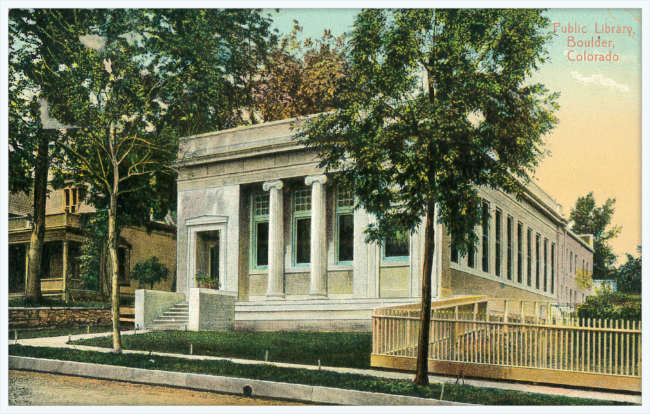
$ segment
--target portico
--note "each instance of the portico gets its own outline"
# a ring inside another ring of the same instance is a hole
[[[294,141],[289,121],[278,122],[185,138],[181,142],[181,157],[175,166],[178,170],[178,291],[185,294],[197,286],[197,258],[210,256],[200,251],[202,244],[196,240],[202,230],[218,231],[229,240],[219,243],[221,262],[220,289],[237,297],[235,326],[244,329],[267,329],[280,323],[287,329],[308,329],[326,325],[339,330],[369,330],[371,310],[384,304],[413,303],[420,294],[419,254],[411,251],[411,244],[419,244],[420,234],[404,235],[401,240],[389,241],[387,247],[365,243],[364,229],[372,219],[363,209],[354,210],[354,197],[351,191],[338,185],[331,175],[319,168],[315,152]],[[434,296],[439,291],[435,283]]]

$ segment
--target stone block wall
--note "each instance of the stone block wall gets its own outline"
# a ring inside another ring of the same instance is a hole
[[[153,321],[158,317],[178,303],[185,301],[185,294],[181,293],[139,289],[135,291],[135,327],[139,329],[148,329],[153,325]]]
[[[201,330],[232,330],[234,327],[236,294],[227,293],[216,290],[200,288],[191,288],[189,296],[189,324],[188,329],[196,331]]]
[[[111,325],[111,309],[83,308],[9,308],[9,329],[16,329],[67,326]]]

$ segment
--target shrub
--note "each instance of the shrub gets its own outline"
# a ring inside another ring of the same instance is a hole
[[[620,319],[641,321],[641,295],[623,293],[619,292],[603,292],[596,296],[591,296],[587,298],[585,303],[577,307],[577,314],[579,318],[614,319]]]
[[[149,285],[152,290],[154,284],[168,279],[170,273],[168,268],[161,263],[157,257],[154,256],[139,263],[134,267],[133,274],[133,278],[138,281],[141,288],[144,285]]]

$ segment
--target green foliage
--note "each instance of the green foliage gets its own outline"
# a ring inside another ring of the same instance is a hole
[[[416,385],[409,381],[374,377],[369,375],[351,374],[327,371],[287,368],[268,365],[244,364],[215,360],[192,360],[155,355],[153,358],[147,354],[126,354],[116,355],[111,353],[83,351],[79,350],[11,345],[8,350],[10,355],[103,364],[136,368],[254,379],[295,384],[300,384],[411,396],[435,399],[440,399],[442,384],[436,383],[426,387]],[[462,385],[444,384],[444,400],[487,405],[621,405],[621,403],[603,400],[594,400],[553,395],[528,393],[516,391],[474,387]]]
[[[598,295],[609,294],[614,293],[614,289],[612,284],[608,283],[603,283],[595,288],[595,292],[598,297]]]
[[[612,268],[616,260],[616,255],[614,254],[611,246],[609,246],[608,241],[617,237],[621,230],[621,226],[613,226],[611,229],[607,230],[614,212],[615,199],[609,198],[602,207],[596,207],[595,199],[591,191],[587,196],[579,197],[574,208],[571,209],[570,216],[570,220],[573,221],[572,230],[577,234],[590,234],[594,236],[593,279],[607,279],[611,277]]]
[[[159,260],[155,255],[149,258],[136,264],[132,273],[132,277],[139,282],[140,286],[149,285],[152,290],[153,288],[154,284],[168,279],[170,271],[166,266],[159,262]]]
[[[638,246],[637,250],[639,254],[638,259],[627,253],[627,261],[617,269],[616,276],[617,290],[621,292],[635,294],[641,294],[642,284],[642,277],[641,246]]]
[[[9,335],[9,340],[14,340],[17,331],[19,341],[22,339],[49,337],[66,336],[71,335],[84,334],[88,332],[88,326],[78,326],[76,327],[52,327],[36,329],[17,329],[19,330],[10,329],[8,333]],[[112,328],[110,325],[94,325],[90,327],[90,333],[99,333],[110,332]]]
[[[19,26],[13,22],[9,23],[9,103],[8,120],[9,132],[8,136],[9,140],[9,190],[15,193],[21,191],[29,194],[34,185],[32,174],[35,158],[37,138],[42,131],[42,125],[39,117],[38,98],[39,88],[32,80],[25,76],[24,71],[25,67],[31,64],[25,57],[30,54],[29,40],[18,30]]]
[[[52,117],[71,127],[67,131],[67,138],[57,143],[57,149],[65,151],[66,157],[58,157],[56,184],[72,179],[89,185],[87,202],[101,209],[109,206],[112,192],[119,193],[117,210],[122,224],[148,221],[152,212],[157,220],[175,208],[176,198],[167,196],[175,187],[175,173],[166,166],[176,157],[178,137],[242,125],[241,109],[252,105],[251,84],[272,40],[269,30],[271,21],[258,10],[237,9],[225,10],[176,9],[172,10],[55,9],[11,9],[12,31],[21,42],[17,42],[15,59],[25,77],[39,88],[39,95],[50,103]],[[119,189],[113,189],[117,174]]]
[[[255,102],[256,116],[266,122],[317,113],[334,109],[340,106],[339,99],[349,72],[345,35],[335,39],[330,35],[329,30],[325,30],[321,39],[314,41],[308,38],[301,43],[296,38],[302,28],[295,19],[292,32],[280,41],[273,44],[263,64],[259,79],[253,83],[253,95]]]
[[[631,294],[619,292],[604,292],[596,296],[591,296],[587,297],[585,303],[578,306],[577,311],[578,318],[616,319],[633,320],[640,321],[642,316],[641,299],[641,294]]]
[[[214,281],[210,275],[211,274],[203,273],[198,273],[195,278],[197,284],[202,284],[200,285],[207,284],[217,284],[218,286],[218,279]]]
[[[438,221],[445,224],[454,244],[464,252],[478,240],[474,230],[481,218],[477,187],[487,186],[518,194],[523,190],[518,179],[525,181],[542,154],[543,136],[555,126],[556,94],[550,94],[543,85],[526,83],[528,78],[546,58],[545,44],[553,35],[546,28],[550,22],[541,15],[541,10],[453,9],[410,9],[406,10],[366,9],[356,17],[350,48],[351,71],[347,89],[341,98],[341,109],[314,118],[302,126],[299,136],[306,145],[317,149],[326,171],[340,171],[337,179],[354,188],[360,205],[379,220],[366,231],[368,240],[380,241],[393,235],[396,230],[414,231],[432,202],[437,205]]]
[[[324,366],[333,366],[359,368],[370,368],[370,355],[372,348],[372,336],[368,333],[302,332],[154,332],[124,337],[123,346],[127,349],[186,354],[192,344],[193,354],[257,360],[264,360],[266,351],[269,351],[269,361],[313,365],[317,365],[319,359]],[[111,347],[110,338],[90,338],[77,343],[90,346]]]
[[[99,289],[101,285],[101,278],[104,255],[103,250],[107,240],[108,230],[108,216],[106,210],[99,210],[94,213],[82,214],[82,228],[84,232],[84,239],[79,249],[79,253],[76,260],[79,265],[79,276],[83,281],[85,289],[95,291]]]
[[[582,290],[589,290],[593,287],[593,282],[591,274],[588,270],[582,269],[578,269],[575,278],[577,286]]]

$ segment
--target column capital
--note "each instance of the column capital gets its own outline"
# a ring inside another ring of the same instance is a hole
[[[317,182],[323,185],[327,182],[327,176],[323,174],[319,175],[306,176],[305,180],[305,184],[307,185],[311,185],[315,182]]]
[[[283,188],[283,182],[279,180],[275,181],[264,182],[263,185],[263,189],[264,191],[268,191],[273,188],[279,190]]]

